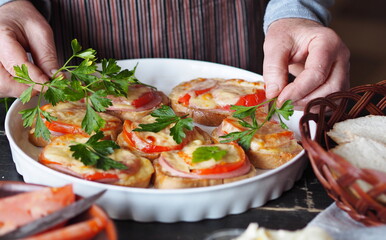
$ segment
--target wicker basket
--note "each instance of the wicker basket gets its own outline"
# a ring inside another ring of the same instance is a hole
[[[336,122],[368,115],[385,115],[386,107],[386,79],[376,84],[366,85],[355,87],[347,91],[333,93],[324,98],[315,99],[309,102],[304,111],[304,115],[300,120],[300,129],[303,145],[306,150],[311,162],[314,171],[317,177],[328,193],[335,201],[338,207],[347,212],[352,218],[369,226],[373,226],[386,224],[386,204],[378,200],[382,194],[383,198],[386,194],[386,173],[367,169],[360,169],[355,167],[341,157],[329,151],[327,151],[337,145],[326,133],[333,127]],[[317,126],[315,139],[311,141],[310,126],[310,122],[315,122]],[[357,180],[367,182],[369,186],[369,190],[365,191],[358,184]]]

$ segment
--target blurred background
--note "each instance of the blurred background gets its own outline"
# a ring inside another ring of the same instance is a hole
[[[335,6],[331,9],[332,17],[332,21],[330,27],[335,30],[347,45],[351,52],[351,86],[355,86],[370,83],[376,83],[386,78],[386,0],[335,0]]]

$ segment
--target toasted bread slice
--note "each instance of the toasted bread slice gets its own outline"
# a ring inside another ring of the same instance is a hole
[[[155,188],[188,188],[209,186],[227,183],[251,177],[256,175],[256,170],[250,163],[242,148],[235,144],[204,144],[200,141],[194,141],[180,150],[176,151],[171,151],[162,153],[159,158],[154,161],[155,173],[154,184]],[[214,154],[222,152],[221,156],[217,155],[215,160]]]
[[[347,120],[335,123],[332,129],[327,133],[333,140],[339,144],[344,143],[350,142],[356,137],[362,137],[370,139],[386,144],[386,116],[369,115],[367,116]]]
[[[176,189],[189,188],[204,187],[218,185],[237,181],[255,176],[257,173],[255,168],[251,167],[248,173],[241,176],[231,178],[221,179],[201,179],[187,178],[172,176],[162,169],[158,161],[159,160],[154,160],[153,164],[155,169],[154,182],[154,187],[158,189]]]
[[[122,120],[140,121],[140,120],[162,105],[170,105],[170,101],[168,97],[162,92],[148,86],[138,84],[129,86],[128,91],[127,97],[118,97],[108,96],[108,98],[112,100],[112,106],[108,108],[107,113],[118,117]]]
[[[252,164],[257,168],[264,169],[274,169],[284,164],[292,159],[304,149],[298,144],[298,143],[294,136],[293,132],[289,130],[281,128],[280,124],[272,120],[265,123],[261,128],[257,130],[252,139],[250,147],[246,152],[247,155]],[[225,139],[220,137],[233,132],[241,132],[247,129],[239,124],[238,119],[232,117],[228,117],[222,121],[221,125],[213,130],[212,135],[216,142],[220,142]],[[260,112],[257,117],[258,121],[263,121],[265,118],[260,115]]]
[[[47,145],[53,138],[66,134],[82,134],[86,136],[89,136],[81,127],[83,119],[86,113],[86,108],[84,103],[80,102],[61,102],[54,106],[50,104],[42,106],[42,109],[50,114],[51,116],[56,117],[56,120],[49,122],[43,118],[45,124],[51,133],[50,140],[46,140],[41,137],[35,137],[35,128],[36,127],[32,126],[29,132],[29,141],[36,146],[43,147]],[[119,118],[102,112],[98,113],[101,118],[106,121],[105,126],[101,129],[106,139],[111,140],[116,140],[117,136],[122,130],[122,122]]]
[[[213,141],[209,134],[197,126],[196,126],[190,131],[186,131],[186,138],[184,138],[183,142],[178,145],[170,134],[170,128],[173,126],[170,126],[158,132],[137,132],[132,129],[138,128],[140,123],[150,123],[155,119],[149,116],[143,118],[141,122],[133,122],[127,119],[124,123],[123,131],[118,135],[117,141],[118,145],[124,148],[128,149],[136,154],[147,158],[152,160],[158,158],[161,152],[174,150],[178,149],[182,149],[185,145],[192,141],[197,140],[201,140],[206,143],[212,143]]]
[[[154,170],[151,162],[146,158],[135,155],[127,150],[121,149],[117,149],[109,157],[113,160],[121,163],[127,167],[127,169],[117,169],[111,168],[108,170],[99,169],[92,165],[86,165],[81,161],[76,159],[72,156],[73,152],[70,150],[70,146],[79,143],[85,143],[89,138],[79,134],[65,134],[54,139],[44,148],[39,156],[39,162],[51,168],[73,176],[87,180],[118,185],[134,187],[148,187],[150,181]]]
[[[231,105],[236,105],[251,106],[263,102],[265,99],[264,82],[250,82],[240,79],[197,78],[190,81],[184,82],[174,87],[169,95],[171,101],[171,105],[175,112],[180,112],[188,114],[197,123],[208,126],[218,126],[224,118],[232,114]],[[266,107],[260,108],[266,112]]]

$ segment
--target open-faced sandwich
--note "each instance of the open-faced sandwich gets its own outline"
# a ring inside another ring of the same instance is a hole
[[[131,71],[121,68],[114,59],[103,59],[100,65],[96,63],[95,51],[91,49],[82,50],[77,40],[71,42],[73,56],[43,86],[35,107],[21,111],[24,127],[30,127],[29,138],[34,145],[44,148],[39,157],[39,162],[54,169],[83,179],[133,187],[148,187],[152,178],[156,188],[183,188],[207,186],[231,182],[256,175],[256,168],[269,169],[278,167],[296,156],[302,149],[295,139],[292,132],[282,128],[281,119],[279,124],[270,118],[277,113],[287,119],[294,112],[287,104],[277,109],[275,104],[269,105],[274,99],[266,100],[263,82],[251,82],[241,79],[199,78],[181,83],[174,87],[168,96],[155,88],[139,81],[134,75],[135,68]],[[23,103],[28,103],[32,96],[32,89],[41,84],[33,81],[29,76],[26,66],[15,66],[16,80],[31,85],[20,97]],[[200,128],[197,124],[214,127],[213,136]],[[68,65],[73,58],[83,59],[79,66]],[[49,104],[41,107],[42,96]],[[66,77],[62,72],[69,73],[70,77]]]
[[[224,118],[232,114],[231,105],[252,106],[259,104],[266,99],[263,82],[250,82],[240,79],[199,78],[198,78],[180,84],[173,88],[169,96],[173,110],[177,112],[187,113],[197,123],[208,126],[218,126]],[[262,106],[260,109],[265,112],[266,106]]]
[[[243,149],[238,144],[203,144],[202,141],[196,140],[186,146],[180,150],[165,152],[161,153],[160,157],[154,161],[155,173],[154,184],[155,188],[166,189],[188,188],[209,186],[223,184],[251,177],[256,175],[256,170],[250,163]]]
[[[217,142],[221,142],[225,139],[223,137],[233,133],[248,133],[249,130],[251,135],[249,146],[244,146],[246,149],[246,153],[254,166],[261,169],[272,169],[280,166],[292,159],[303,149],[297,142],[292,131],[282,128],[280,124],[277,121],[273,120],[266,121],[266,114],[256,113],[256,126],[262,126],[256,128],[254,132],[244,124],[242,125],[240,119],[231,116],[226,118],[222,121],[221,125],[214,129],[212,135]],[[243,120],[252,126],[253,122],[251,118],[247,118]]]
[[[51,168],[70,175],[87,180],[117,185],[136,187],[148,187],[152,175],[154,171],[152,164],[148,159],[136,155],[127,150],[121,149],[113,149],[119,147],[114,145],[113,141],[108,141],[114,151],[107,156],[102,156],[98,150],[105,146],[106,142],[99,142],[95,136],[102,136],[98,134],[91,138],[85,136],[81,134],[67,134],[55,138],[44,148],[39,156],[39,162]],[[73,153],[74,148],[78,149],[77,154]]]
[[[123,148],[129,149],[140,156],[144,156],[150,159],[156,159],[162,152],[181,149],[190,142],[194,140],[200,140],[206,143],[211,143],[212,141],[210,135],[192,123],[192,128],[182,129],[182,124],[168,122],[164,125],[159,125],[155,117],[149,115],[141,119],[141,121],[134,122],[129,120],[125,120],[122,132],[118,137],[117,144]],[[175,139],[180,134],[174,134],[178,131],[177,128],[180,129],[183,138]],[[142,128],[145,126],[155,126],[148,128]],[[165,128],[158,128],[158,126],[163,127]]]
[[[158,91],[154,88],[146,85],[139,84],[135,84],[128,87],[127,96],[116,97],[112,95],[106,96],[112,101],[112,106],[107,108],[107,113],[118,117],[123,120],[127,119],[133,121],[137,121],[144,117],[148,115],[154,110],[162,105],[169,105],[170,102],[168,97],[162,92]]]
[[[43,121],[46,126],[50,132],[50,139],[66,134],[82,134],[86,136],[90,136],[82,128],[82,122],[86,113],[86,106],[83,102],[77,101],[79,102],[60,102],[54,106],[51,104],[47,104],[41,107],[42,110],[50,114],[55,120],[48,121],[43,115],[42,117]],[[121,131],[122,127],[122,121],[118,118],[109,114],[103,112],[99,112],[98,115],[106,122],[104,126],[100,129],[103,133],[106,139],[116,140],[117,136]],[[29,132],[29,138],[30,142],[36,146],[43,147],[47,145],[51,140],[46,140],[42,137],[37,137],[35,133],[35,125],[33,125]]]

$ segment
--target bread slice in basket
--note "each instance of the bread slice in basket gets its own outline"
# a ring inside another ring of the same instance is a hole
[[[335,124],[332,130],[327,133],[331,138],[339,144],[339,145],[330,150],[332,152],[342,157],[356,167],[362,169],[369,169],[386,173],[386,116],[380,116],[370,115],[368,116],[346,120]],[[372,185],[362,180],[358,180],[357,183],[364,192],[371,191]],[[386,204],[386,195],[383,194],[378,197],[379,202]]]
[[[368,115],[368,116],[350,119],[334,124],[333,128],[327,133],[333,140],[339,144],[344,143],[350,142],[356,137],[362,137],[370,139],[386,144],[386,117],[384,116],[372,115]]]
[[[386,145],[368,138],[357,137],[350,142],[340,145],[332,149],[332,153],[333,152],[347,159],[350,163],[359,168],[367,168],[377,170],[382,170],[386,172]]]

